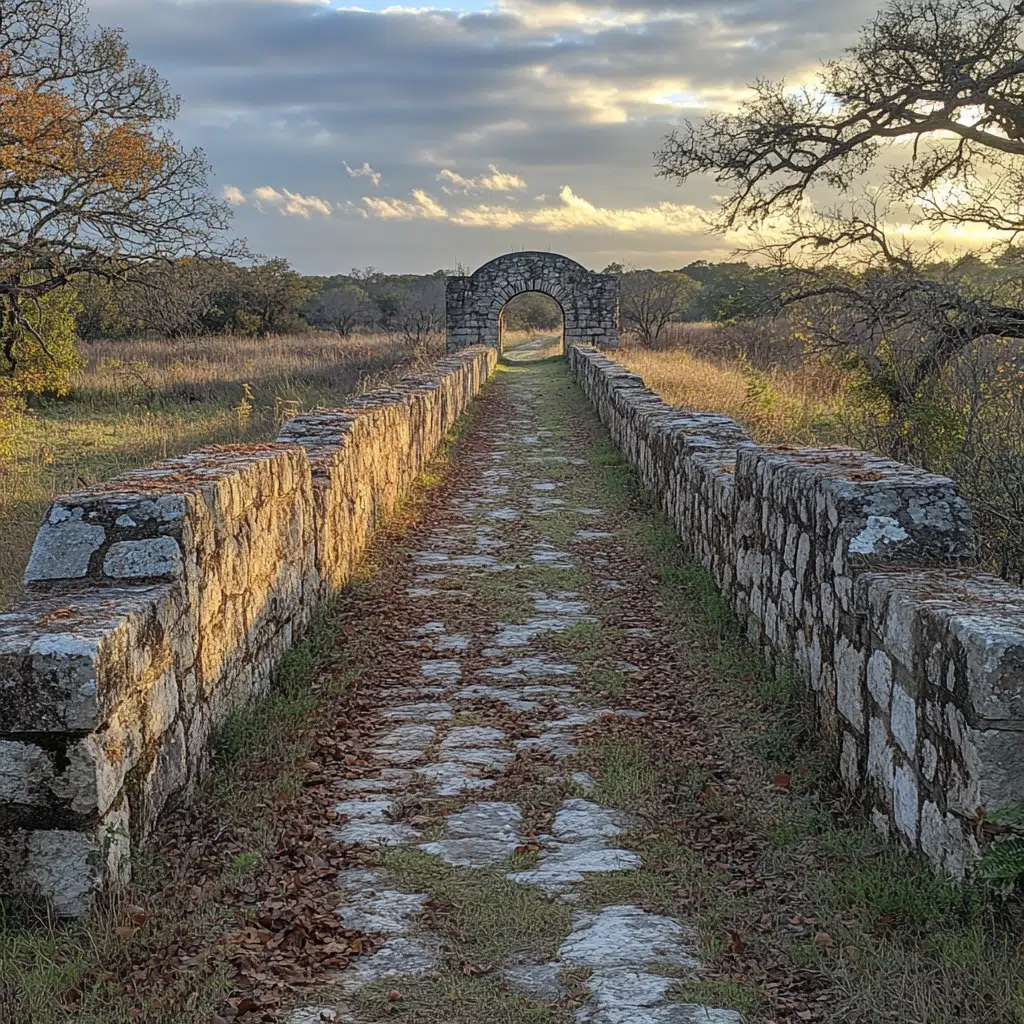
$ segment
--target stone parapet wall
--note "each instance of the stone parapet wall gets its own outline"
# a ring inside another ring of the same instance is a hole
[[[428,372],[356,399],[342,408],[299,416],[287,423],[274,444],[213,446],[55,500],[38,534],[25,576],[31,596],[0,617],[0,876],[5,888],[34,890],[49,898],[60,915],[80,914],[97,888],[126,873],[130,851],[145,839],[170,796],[187,793],[208,767],[212,734],[231,711],[269,688],[273,668],[321,601],[346,581],[377,525],[390,514],[493,370],[498,355],[493,348],[475,348],[444,358]]]
[[[744,623],[749,638],[782,672],[792,668],[805,688],[845,787],[863,803],[877,826],[952,875],[962,875],[977,857],[985,820],[995,812],[1024,806],[1024,591],[973,569],[976,545],[968,507],[948,479],[860,451],[756,445],[737,422],[717,414],[689,413],[665,404],[639,377],[592,348],[576,347],[567,352],[572,370],[620,447]]]

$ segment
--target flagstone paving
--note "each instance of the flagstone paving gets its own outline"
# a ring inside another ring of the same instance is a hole
[[[390,635],[376,639],[375,660],[390,667],[377,692],[374,732],[360,767],[335,795],[336,841],[362,851],[368,867],[354,867],[339,878],[339,913],[347,927],[372,937],[373,954],[359,957],[316,1001],[291,1013],[292,1024],[329,1020],[356,1023],[379,1018],[365,992],[386,984],[395,998],[414,999],[417,984],[443,985],[453,968],[450,938],[432,923],[429,867],[462,870],[468,887],[479,877],[506,899],[524,899],[523,906],[549,906],[565,929],[501,962],[462,966],[463,973],[484,973],[495,991],[521,999],[518,1020],[573,1020],[595,1024],[738,1024],[741,1015],[731,1008],[680,1002],[671,993],[678,980],[700,978],[702,967],[696,925],[619,901],[596,907],[584,889],[588,877],[636,872],[643,858],[623,840],[636,823],[631,809],[594,798],[595,778],[575,763],[583,742],[593,742],[607,723],[627,723],[646,714],[629,703],[628,683],[654,633],[638,624],[616,633],[609,657],[600,604],[603,595],[629,587],[614,577],[615,529],[600,506],[600,473],[581,452],[571,424],[552,423],[552,388],[565,387],[565,371],[544,363],[503,371],[480,400],[492,413],[478,418],[447,505],[410,533],[403,579],[396,587]],[[421,885],[411,886],[400,865],[417,857]],[[463,1019],[457,997],[445,1011],[454,1024]]]

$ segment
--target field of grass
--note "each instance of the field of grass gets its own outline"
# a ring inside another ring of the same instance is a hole
[[[513,362],[529,361],[561,355],[564,350],[562,330],[554,331],[534,329],[521,331],[503,330],[501,339],[502,359]]]
[[[325,332],[264,338],[213,337],[166,340],[96,342],[82,346],[86,363],[69,397],[36,403],[19,422],[13,460],[0,465],[0,534],[4,538],[0,570],[0,609],[21,595],[21,576],[39,523],[53,496],[204,445],[268,439],[286,418],[315,407],[335,407],[351,395],[380,385],[411,367],[413,355],[399,343],[375,335],[343,339]]]
[[[794,370],[757,371],[742,360],[726,358],[711,360],[695,356],[684,348],[650,350],[626,344],[615,357],[643,378],[648,386],[669,403],[691,410],[723,413],[742,423],[756,442],[765,444],[788,443],[811,445],[844,443],[844,423],[853,413],[852,378],[837,371],[807,366]]]

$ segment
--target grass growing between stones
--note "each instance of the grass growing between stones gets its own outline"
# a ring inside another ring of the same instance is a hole
[[[552,647],[578,666],[578,680],[587,696],[594,698],[624,694],[628,685],[628,676],[608,663],[614,660],[615,644],[621,637],[619,631],[605,627],[599,622],[580,622],[554,634],[549,642]]]
[[[598,771],[591,797],[597,802],[609,806],[632,809],[644,813],[655,813],[660,774],[651,763],[648,752],[642,743],[628,740],[618,741],[608,739],[584,752],[584,756],[589,762],[597,765]]]
[[[454,868],[415,848],[383,849],[376,861],[398,889],[430,893],[426,912],[431,932],[444,939],[444,956],[436,972],[426,977],[387,978],[361,989],[354,998],[358,1020],[400,1019],[418,1024],[496,1024],[568,1024],[573,1014],[564,1007],[547,1007],[522,998],[502,984],[500,968],[523,962],[540,962],[552,957],[570,928],[571,909],[550,899],[537,889],[508,881],[505,872],[532,867],[536,858],[526,854],[512,855],[504,866],[487,869]]]
[[[517,954],[541,961],[550,959],[569,930],[571,912],[567,905],[556,903],[538,889],[508,881],[505,872],[530,866],[530,861],[520,857],[511,865],[490,869],[454,868],[418,849],[383,850],[378,859],[379,865],[392,875],[402,890],[430,892],[431,909],[443,932],[451,941],[458,969],[465,967],[492,969],[513,963]]]
[[[269,695],[233,713],[216,737],[213,771],[187,807],[169,807],[147,847],[133,857],[133,880],[119,893],[105,895],[82,921],[59,922],[29,900],[0,899],[0,1023],[5,1024],[209,1024],[248,1010],[273,1016],[290,986],[314,979],[327,955],[307,937],[315,925],[344,934],[333,912],[338,903],[329,857],[323,795],[314,790],[345,756],[344,727],[335,719],[337,700],[363,672],[366,642],[352,637],[339,646],[350,607],[372,595],[391,558],[396,558],[402,533],[444,481],[462,430],[456,429],[408,499],[382,527],[352,579],[335,602],[325,607],[279,664]],[[286,938],[280,948],[287,951],[276,963],[264,962],[269,949],[264,938],[251,942],[252,931],[270,927]]]
[[[588,882],[588,900],[604,900],[613,894],[700,924],[705,958],[718,968],[719,978],[678,985],[676,994],[684,1000],[740,1008],[747,1020],[900,1021],[906,1024],[1000,1024],[1024,1020],[1024,970],[1019,903],[999,900],[980,883],[952,884],[874,835],[839,795],[790,673],[773,671],[746,643],[742,630],[706,572],[690,560],[673,528],[644,495],[630,472],[634,516],[626,532],[639,563],[657,580],[655,591],[676,641],[677,681],[686,724],[675,732],[651,727],[642,735],[605,743],[587,753],[597,776],[597,799],[639,809],[645,824],[629,838],[645,858],[642,872]],[[620,469],[612,457],[606,462],[616,491],[621,483]]]
[[[979,881],[956,886],[876,836],[836,787],[828,758],[819,744],[792,673],[772,670],[748,644],[738,623],[707,573],[688,556],[679,538],[604,432],[581,391],[566,377],[551,383],[550,419],[567,425],[588,465],[557,492],[570,503],[602,509],[587,527],[613,530],[620,553],[603,551],[597,574],[620,578],[629,589],[602,594],[590,579],[579,584],[603,625],[545,637],[543,645],[582,664],[604,664],[597,636],[624,616],[635,623],[637,606],[648,610],[657,650],[640,682],[625,676],[617,703],[653,710],[646,722],[613,725],[577,758],[597,779],[592,799],[636,812],[639,824],[621,839],[644,859],[641,871],[589,876],[583,888],[584,905],[591,908],[626,902],[697,924],[709,977],[679,982],[675,994],[685,1001],[737,1008],[753,1022],[848,1021],[860,1024],[1007,1024],[1024,1021],[1024,922],[1017,899],[1001,900]]]
[[[523,569],[505,571],[500,573],[481,573],[472,580],[472,591],[476,599],[485,607],[496,622],[521,622],[535,615],[535,596],[538,589],[536,584]]]
[[[389,979],[371,984],[359,992],[356,998],[356,1006],[360,1021],[400,1020],[415,1024],[451,1024],[456,1020],[461,1024],[568,1024],[573,1018],[571,1012],[555,1007],[549,1008],[499,988],[495,978],[447,970],[429,978],[414,977]]]

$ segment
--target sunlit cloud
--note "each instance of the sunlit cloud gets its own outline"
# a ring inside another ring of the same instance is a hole
[[[687,234],[706,230],[703,211],[695,205],[664,202],[633,209],[600,207],[575,194],[567,184],[559,192],[560,205],[546,206],[532,213],[531,223],[551,231],[564,231],[582,228],[597,228],[619,232],[640,231],[670,234]]]
[[[230,205],[244,205],[247,201],[243,192],[235,186],[231,185],[225,185],[222,191],[223,197]]]
[[[469,178],[449,169],[442,169],[437,176],[437,180],[443,182],[442,189],[446,194],[471,193],[479,191],[508,192],[522,190],[527,187],[526,181],[517,174],[500,171],[494,164],[488,165],[489,174]]]
[[[508,207],[479,205],[478,206],[456,212],[449,217],[451,223],[464,227],[490,228],[500,230],[509,229],[527,223],[527,215],[520,211]]]
[[[363,202],[375,215],[386,219],[407,220],[429,217],[463,227],[486,228],[502,230],[525,226],[556,233],[577,230],[598,230],[618,232],[643,232],[661,234],[690,234],[705,231],[705,212],[695,205],[664,202],[636,208],[608,208],[599,206],[577,195],[568,184],[560,190],[558,203],[544,205],[530,209],[519,209],[507,206],[483,204],[449,211],[421,190],[413,190],[414,201],[364,197]]]
[[[448,217],[447,212],[431,197],[419,188],[412,191],[413,201],[390,198],[363,197],[363,204],[376,216],[384,219],[395,220],[432,219],[442,220]]]
[[[347,173],[350,178],[366,177],[370,179],[374,187],[378,187],[382,178],[382,174],[374,170],[369,163],[364,161],[362,165],[358,168],[353,169],[348,163],[343,161],[343,165]]]
[[[317,196],[306,196],[283,189],[279,191],[271,186],[265,185],[253,189],[249,194],[249,198],[260,212],[266,212],[267,208],[275,209],[283,215],[296,216],[309,219],[312,212],[325,216],[331,216],[331,204]]]
[[[611,4],[603,8],[570,2],[554,3],[546,2],[536,3],[529,0],[497,0],[496,9],[517,16],[525,29],[540,30],[572,28],[583,34],[591,34],[621,27],[640,25],[650,20],[650,11],[644,9],[622,10]],[[688,18],[687,14],[662,14],[658,17],[678,20]]]

